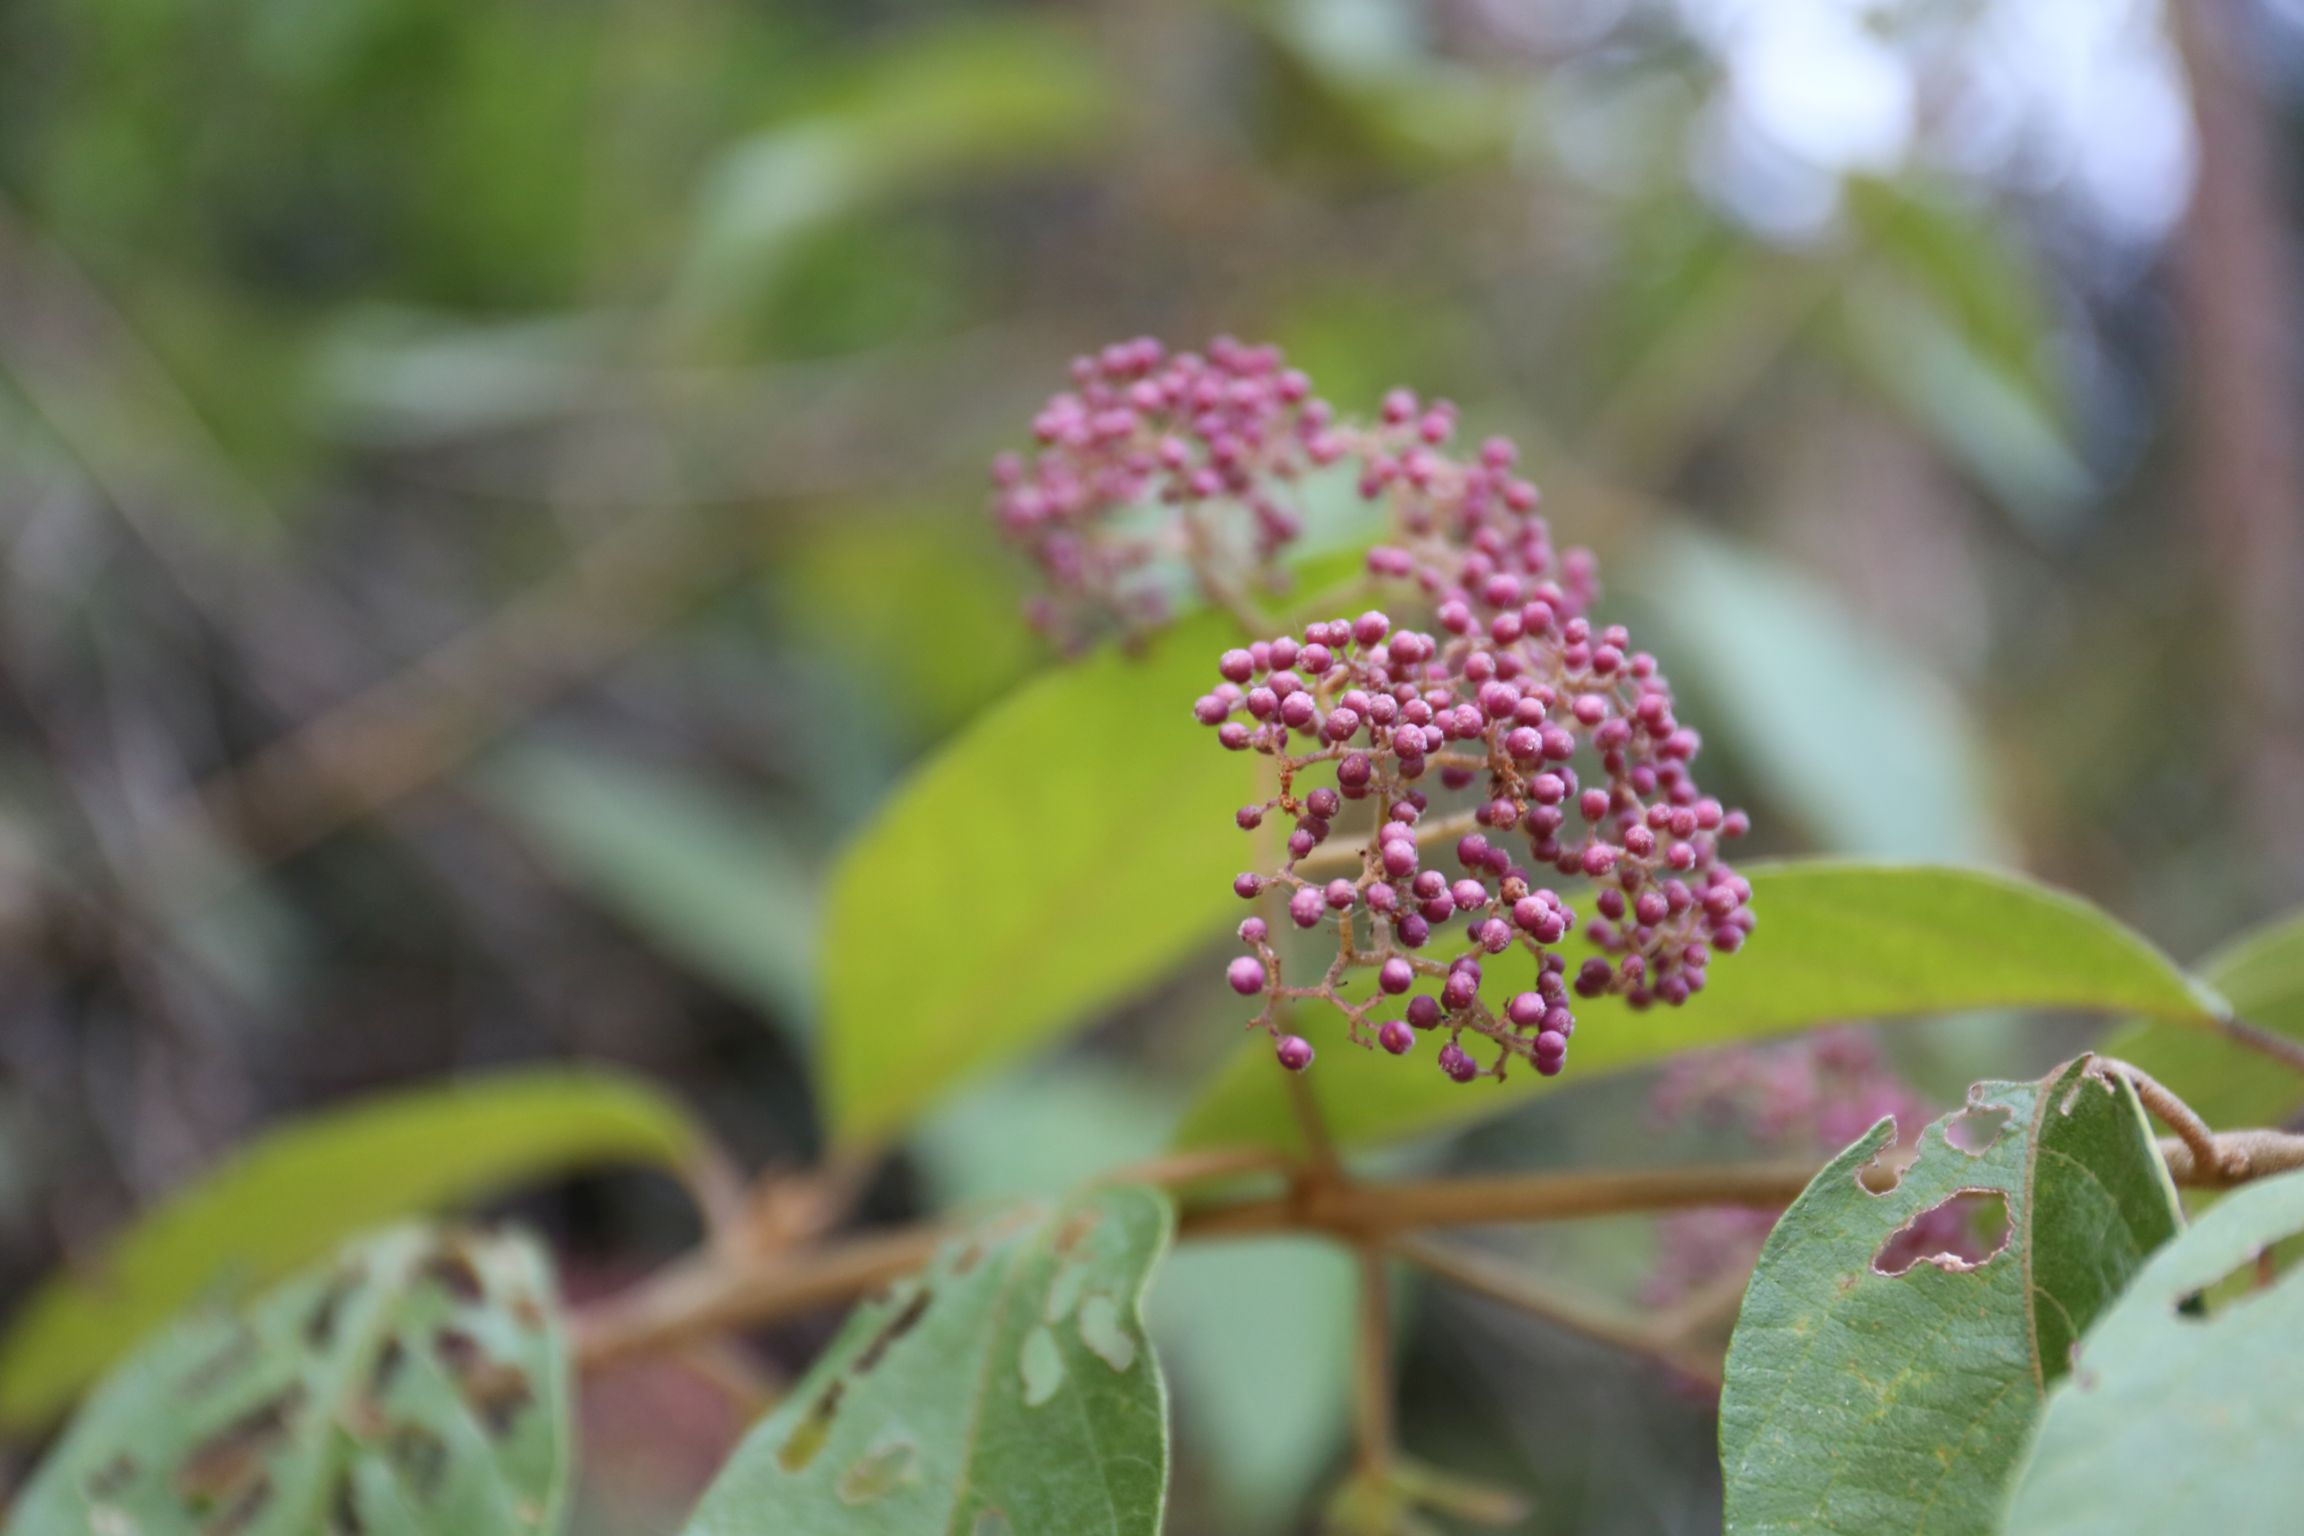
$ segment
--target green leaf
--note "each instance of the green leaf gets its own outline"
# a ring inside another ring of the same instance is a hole
[[[2178,1094],[2212,1125],[2226,1127],[2278,1124],[2304,1103],[2304,1078],[2268,1064],[2263,1056],[2224,1037],[2149,1020],[2135,1020],[2112,1032],[2100,1045],[2104,1053],[2136,1064]],[[2198,974],[2227,1000],[2233,1014],[2260,1029],[2304,1041],[2304,910],[2248,932],[2200,964]]]
[[[1308,1010],[1297,1021],[1321,1053],[1305,1080],[1337,1139],[1361,1144],[1428,1131],[1503,1112],[1563,1083],[1653,1062],[1683,1050],[1728,1044],[1850,1019],[1904,1017],[1979,1008],[2028,1007],[2140,1013],[2201,1025],[2221,1007],[2149,943],[2077,897],[2014,876],[1959,868],[1794,861],[1746,867],[1759,926],[1747,948],[1712,965],[1710,986],[1683,1007],[1635,1015],[1613,998],[1577,1004],[1579,1025],[1564,1076],[1550,1080],[1522,1071],[1503,1081],[1456,1085],[1431,1066],[1429,1040],[1406,1062],[1351,1049],[1337,1021]],[[1266,1042],[1250,1040],[1185,1116],[1177,1138],[1186,1147],[1253,1145],[1293,1151],[1301,1145],[1286,1090]],[[1529,983],[1511,964],[1488,966],[1492,1005]]]
[[[1775,807],[1798,819],[1814,844],[1833,852],[1874,858],[1984,857],[2003,844],[1990,807],[1975,723],[1945,682],[1836,600],[1828,590],[1784,562],[1681,525],[1661,528],[1642,551],[1642,621],[1636,632],[1655,635],[1660,653],[1675,657],[1675,675],[1709,706],[1703,714]]]
[[[2304,1401],[2296,1390],[2304,1328],[2304,1272],[2292,1268],[2268,1286],[2203,1309],[2190,1300],[2265,1248],[2304,1231],[2304,1172],[2293,1172],[2232,1193],[2153,1259],[2081,1341],[2073,1373],[2050,1394],[2000,1528],[2011,1536],[2074,1536],[2111,1531],[2215,1532],[2223,1536],[2275,1536],[2295,1530],[2304,1499]]]
[[[1222,751],[1190,715],[1189,701],[1207,688],[1232,627],[1212,613],[1187,619],[1154,639],[1140,659],[1110,650],[1026,684],[931,758],[842,853],[827,897],[820,1065],[822,1100],[837,1141],[852,1149],[898,1133],[948,1089],[972,1074],[1014,1057],[1149,985],[1215,931],[1238,903],[1229,886],[1241,856],[1227,813],[1255,796],[1257,760]]]
[[[816,914],[814,875],[765,815],[695,779],[590,752],[532,743],[495,755],[479,779],[491,808],[517,825],[569,876],[667,953],[789,1027],[805,1026],[813,985]]]
[[[1057,1206],[1027,1206],[947,1246],[929,1268],[858,1311],[787,1403],[747,1435],[687,1526],[688,1536],[921,1536],[1017,1536],[1060,1531],[1069,1536],[1154,1536],[1166,1497],[1165,1386],[1139,1317],[1142,1293],[1171,1236],[1174,1215],[1165,1196],[1151,1189],[1115,1186]]]
[[[2048,1385],[2064,1374],[2073,1343],[2152,1251],[2177,1231],[2176,1198],[2133,1090],[2082,1057],[2036,1083],[1979,1083],[1966,1110],[1933,1123],[1895,1188],[1874,1194],[1859,1175],[1894,1140],[1894,1121],[1884,1120],[1822,1170],[1771,1232],[1747,1292],[1726,1363],[1720,1434],[1727,1531],[1742,1536],[1776,1532],[1990,1532],[2026,1429]],[[1929,1252],[1925,1242],[1889,1258],[1890,1243],[1927,1214],[1962,1198],[1980,1201],[2005,1221],[2005,1242],[1974,1265]]]
[[[52,1277],[21,1310],[0,1352],[0,1425],[32,1429],[53,1417],[144,1334],[221,1282],[265,1283],[319,1257],[348,1235],[404,1215],[467,1203],[573,1167],[635,1161],[677,1169],[697,1156],[696,1133],[679,1107],[639,1082],[603,1072],[548,1070],[497,1074],[447,1086],[379,1096],[295,1121],[262,1137],[143,1217],[87,1270]]]
[[[205,1311],[188,1316],[141,1348],[94,1396],[29,1487],[7,1528],[9,1536],[177,1536],[304,1536],[320,1530],[394,1536],[453,1530],[461,1536],[522,1536],[559,1530],[570,1474],[570,1369],[546,1257],[525,1238],[400,1228],[345,1248],[329,1262],[283,1283],[238,1314]]]

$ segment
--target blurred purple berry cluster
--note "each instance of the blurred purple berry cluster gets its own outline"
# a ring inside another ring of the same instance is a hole
[[[1836,1027],[1778,1047],[1734,1049],[1676,1058],[1662,1071],[1651,1099],[1651,1114],[1660,1131],[1691,1125],[1738,1134],[1763,1149],[1804,1157],[1835,1155],[1885,1115],[1897,1121],[1897,1149],[1910,1151],[1933,1116],[1926,1102],[1903,1081],[1866,1033]],[[1769,1209],[1723,1207],[1672,1213],[1658,1222],[1658,1253],[1643,1290],[1644,1302],[1659,1308],[1679,1304],[1721,1283],[1738,1291],[1780,1213]],[[1892,1272],[1930,1255],[1974,1263],[1986,1251],[1966,1209],[1949,1201],[1917,1218],[1874,1262]]]
[[[1278,349],[1219,338],[1202,354],[1169,354],[1157,341],[1141,337],[1074,360],[1072,389],[1054,395],[1033,422],[1035,453],[1002,455],[993,465],[993,513],[1006,535],[1033,556],[1049,586],[1029,611],[1035,625],[1063,643],[1078,643],[1107,622],[1131,633],[1166,618],[1162,570],[1181,558],[1212,597],[1230,590],[1237,571],[1269,590],[1281,586],[1277,555],[1302,529],[1287,488],[1309,471],[1340,459],[1348,447],[1302,373],[1285,367]]]

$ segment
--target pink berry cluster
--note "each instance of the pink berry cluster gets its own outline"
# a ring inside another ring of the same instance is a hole
[[[1739,1135],[1757,1147],[1787,1154],[1827,1156],[1844,1148],[1884,1115],[1896,1118],[1899,1147],[1911,1148],[1932,1116],[1927,1104],[1892,1069],[1868,1034],[1836,1027],[1779,1047],[1735,1049],[1676,1058],[1661,1072],[1649,1106],[1659,1131],[1694,1124]],[[1673,1213],[1658,1222],[1658,1252],[1642,1293],[1647,1305],[1667,1307],[1699,1295],[1723,1280],[1738,1289],[1779,1214],[1773,1210],[1725,1207]],[[1894,1271],[1925,1255],[1948,1254],[1972,1263],[1984,1250],[1960,1206],[1948,1204],[1924,1214],[1879,1259],[1880,1266]]]
[[[1242,899],[1283,892],[1290,925],[1335,932],[1335,956],[1315,982],[1293,986],[1265,919],[1248,919],[1228,979],[1237,992],[1265,999],[1257,1019],[1292,1070],[1310,1064],[1311,1046],[1286,1028],[1277,1004],[1321,998],[1344,1012],[1352,1041],[1404,1055],[1422,1030],[1443,1034],[1437,1065],[1455,1081],[1502,1076],[1516,1057],[1548,1076],[1561,1070],[1576,1023],[1569,996],[1621,995],[1634,1007],[1680,1004],[1704,986],[1710,956],[1737,950],[1754,926],[1749,885],[1720,859],[1721,844],[1746,833],[1747,819],[1702,792],[1691,772],[1700,741],[1676,716],[1672,692],[1652,656],[1632,649],[1626,631],[1585,617],[1597,587],[1589,553],[1553,550],[1534,487],[1516,474],[1513,445],[1493,438],[1468,458],[1448,454],[1456,412],[1395,390],[1372,428],[1330,424],[1319,439],[1324,454],[1339,444],[1358,464],[1360,493],[1389,512],[1393,536],[1367,555],[1370,584],[1402,583],[1435,620],[1429,631],[1398,624],[1383,610],[1324,620],[1222,654],[1215,686],[1192,706],[1222,747],[1273,759],[1278,792],[1237,812],[1237,825],[1252,832],[1276,814],[1290,821],[1277,868],[1236,878]],[[1529,961],[1528,983],[1496,1011],[1481,999],[1485,970],[1511,958]],[[1591,881],[1590,922],[1548,879]],[[1594,953],[1570,975],[1561,942],[1580,925]],[[1431,953],[1459,919],[1465,949],[1447,961]],[[1346,990],[1359,970],[1375,970],[1375,996],[1354,999]],[[1439,815],[1433,793],[1461,796],[1468,808]],[[1489,1041],[1485,1062],[1465,1047],[1467,1034]],[[1345,824],[1354,828],[1343,852],[1326,847]]]
[[[1330,429],[1334,413],[1275,349],[1219,338],[1202,353],[1169,354],[1157,341],[1141,337],[1074,360],[1072,389],[1054,395],[1033,422],[1036,452],[995,459],[993,512],[1004,533],[1034,557],[1049,585],[1029,611],[1035,625],[1059,639],[1077,642],[1106,621],[1132,632],[1167,616],[1162,577],[1181,558],[1213,596],[1227,589],[1229,572],[1245,567],[1260,586],[1276,591],[1282,584],[1276,556],[1302,529],[1289,489],[1306,473],[1343,457],[1348,444]]]

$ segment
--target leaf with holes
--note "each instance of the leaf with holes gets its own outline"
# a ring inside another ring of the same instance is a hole
[[[525,1070],[372,1098],[295,1121],[261,1138],[145,1216],[89,1269],[52,1278],[23,1308],[0,1351],[0,1425],[31,1427],[49,1420],[144,1335],[225,1279],[261,1285],[315,1260],[354,1233],[400,1218],[470,1202],[570,1168],[628,1161],[678,1169],[700,1155],[697,1132],[681,1107],[638,1080],[603,1071]]]
[[[2226,1536],[2272,1536],[2295,1531],[2304,1501],[2304,1401],[2295,1389],[2304,1361],[2304,1272],[2294,1269],[2205,1306],[2201,1297],[2235,1269],[2255,1270],[2258,1253],[2304,1231],[2304,1171],[2233,1192],[2157,1255],[2081,1340],[2073,1371],[2050,1395],[2000,1529],[2014,1536],[2071,1536],[2108,1531],[2214,1531]]]
[[[1729,1533],[1990,1532],[2023,1437],[2046,1388],[2064,1374],[2075,1340],[2178,1223],[2174,1194],[2133,1091],[2083,1057],[2035,1083],[1984,1083],[1971,1090],[1968,1107],[1931,1125],[1896,1187],[1875,1194],[1862,1176],[1895,1135],[1885,1119],[1823,1169],[1772,1231],[1747,1291],[1725,1368],[1720,1439]],[[1997,1231],[1970,1225],[1979,1207]]]
[[[689,1536],[912,1536],[925,1531],[962,1536],[1151,1536],[1160,1529],[1166,1478],[1165,1388],[1140,1318],[1141,1295],[1171,1236],[1172,1212],[1166,1197],[1151,1189],[1120,1186],[1085,1195],[1062,1206],[1026,1206],[946,1246],[930,1267],[859,1310],[787,1403],[751,1432],[707,1494],[688,1527]]]
[[[2133,1020],[2101,1042],[2105,1054],[2135,1063],[2181,1096],[2211,1124],[2221,1127],[2277,1124],[2304,1104],[2304,1076],[2268,1066],[2262,1056],[2222,1035],[2152,1020]],[[2247,1023],[2295,1041],[2304,1041],[2304,912],[2294,913],[2246,933],[2199,964],[2197,973],[2229,1002],[2232,1012]]]
[[[2204,1030],[2223,1006],[2144,939],[2078,897],[2019,878],[1980,870],[1813,860],[1748,866],[1759,927],[1749,947],[1713,965],[1709,986],[1684,1007],[1634,1014],[1614,998],[1576,1004],[1579,1026],[1563,1077],[1547,1079],[1523,1069],[1501,1083],[1456,1084],[1423,1060],[1402,1061],[1358,1050],[1320,1032],[1335,1020],[1307,1012],[1300,1025],[1322,1053],[1304,1079],[1340,1142],[1370,1143],[1493,1116],[1563,1084],[1660,1060],[1677,1052],[1772,1036],[1844,1019],[1906,1017],[1980,1008],[2029,1007],[2141,1013]],[[1300,1146],[1297,1122],[1268,1040],[1258,1034],[1186,1113],[1177,1141],[1185,1147],[1264,1146],[1293,1151]],[[1493,1007],[1530,983],[1531,973],[1501,959],[1489,965],[1485,990]]]
[[[547,1260],[527,1239],[406,1226],[346,1246],[327,1263],[294,1276],[237,1313],[190,1313],[132,1357],[94,1395],[26,1491],[6,1536],[85,1536],[91,1532],[162,1536],[299,1536],[318,1531],[390,1536],[452,1530],[462,1536],[521,1536],[558,1531],[569,1478],[569,1365]]]

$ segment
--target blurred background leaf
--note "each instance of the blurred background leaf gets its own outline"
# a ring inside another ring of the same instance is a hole
[[[696,781],[667,772],[539,743],[500,753],[480,777],[487,800],[508,820],[522,827],[568,876],[668,952],[740,996],[758,999],[770,1014],[805,1026],[810,1014],[817,933],[812,870],[785,841],[774,821]]]

